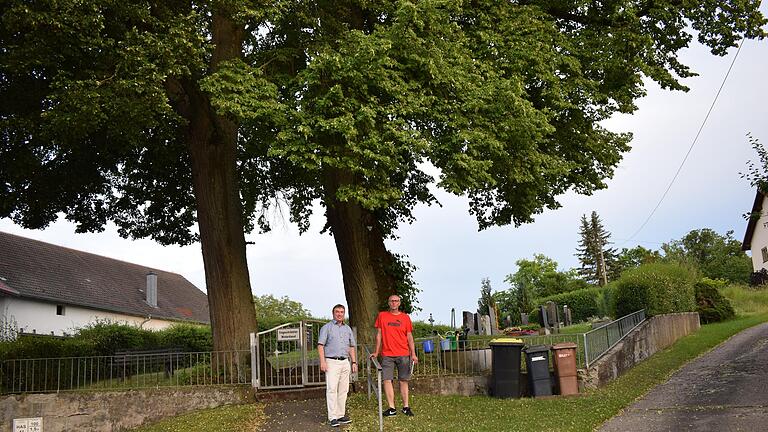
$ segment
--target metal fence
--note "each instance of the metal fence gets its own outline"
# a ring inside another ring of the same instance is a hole
[[[589,331],[583,335],[583,353],[585,360],[585,365],[587,368],[618,343],[629,333],[642,323],[645,319],[645,310],[643,309],[618,319],[596,329]]]
[[[110,356],[24,359],[6,360],[0,363],[0,394],[14,393],[101,390],[120,390],[180,386],[225,385],[251,384],[251,356],[249,351],[184,352],[157,354],[133,354]]]
[[[417,354],[419,361],[414,367],[413,374],[414,379],[423,377],[458,376],[488,375],[491,370],[491,348],[489,344],[492,340],[503,336],[497,335],[493,336],[470,336],[467,340],[450,341],[436,337],[418,339],[415,341]],[[557,334],[541,336],[516,336],[515,338],[521,339],[526,346],[541,345],[552,345],[564,342],[571,342],[577,344],[577,367],[583,368],[585,363],[582,334]],[[370,352],[369,347],[364,347],[362,352]],[[525,362],[521,362],[522,371],[525,371]],[[368,371],[360,371],[364,376]]]

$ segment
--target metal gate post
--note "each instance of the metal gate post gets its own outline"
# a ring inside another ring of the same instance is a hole
[[[261,365],[259,362],[259,332],[255,333],[251,333],[251,382],[254,390],[258,390],[260,382],[259,383],[259,378],[261,375]]]
[[[307,351],[306,325],[303,319],[300,323],[300,341],[301,347],[302,369],[302,382],[303,386],[307,386],[309,380],[308,379]]]

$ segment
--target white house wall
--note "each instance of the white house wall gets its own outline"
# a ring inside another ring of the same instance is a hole
[[[763,262],[762,248],[768,247],[768,201],[765,197],[763,200],[761,215],[756,224],[752,238],[751,246],[753,269],[755,271],[759,271],[764,268],[768,270],[768,262]]]
[[[151,330],[159,330],[174,325],[174,321],[132,316],[68,305],[64,305],[64,315],[57,315],[57,304],[53,303],[37,302],[32,300],[9,297],[0,297],[0,321],[11,322],[15,321],[21,331],[29,333],[63,335],[73,333],[76,329],[84,327],[97,321],[107,321],[138,326]]]

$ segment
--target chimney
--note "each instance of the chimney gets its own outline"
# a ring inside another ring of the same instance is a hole
[[[157,275],[152,272],[149,272],[146,277],[146,301],[149,305],[153,307],[157,307]]]

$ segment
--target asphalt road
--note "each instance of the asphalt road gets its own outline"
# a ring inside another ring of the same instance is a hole
[[[768,431],[768,322],[741,332],[703,356],[691,362],[675,373],[667,382],[656,387],[643,398],[626,408],[622,413],[605,423],[599,431],[608,432],[641,431],[646,432],[669,431]]]

